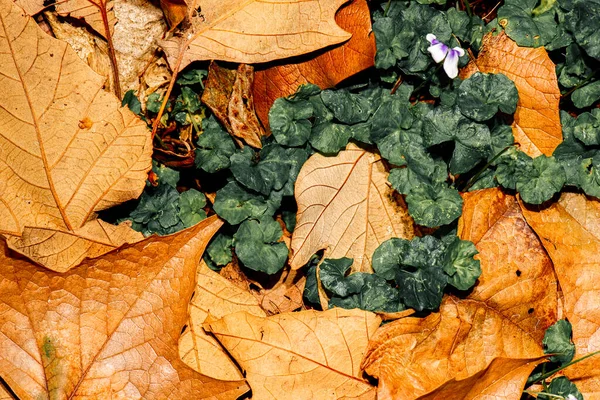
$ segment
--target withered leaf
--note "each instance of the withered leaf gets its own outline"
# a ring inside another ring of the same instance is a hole
[[[532,157],[542,154],[550,156],[562,139],[562,131],[559,114],[560,91],[558,85],[554,64],[543,47],[535,48],[520,47],[503,32],[496,36],[489,34],[484,38],[481,52],[476,60],[472,60],[461,72],[460,76],[463,80],[478,71],[486,73],[501,73],[513,80],[519,94],[519,101],[514,115],[513,134],[515,139],[520,145],[520,149]]]
[[[523,388],[529,375],[542,358],[539,357],[530,359],[526,358],[522,359],[498,358],[494,359],[487,368],[463,380],[451,380],[433,391],[423,396],[419,397],[419,400],[445,400],[449,399],[458,400],[467,400],[483,398],[487,398],[499,400],[520,399],[523,393]]]
[[[268,113],[273,103],[277,98],[287,96],[296,92],[298,86],[307,83],[314,83],[323,89],[333,87],[345,79],[373,66],[376,49],[374,36],[371,30],[370,12],[366,0],[355,0],[341,7],[334,18],[340,27],[352,34],[351,39],[342,45],[320,52],[307,61],[297,62],[282,61],[265,69],[256,69],[253,91],[257,114],[264,125],[268,127]]]
[[[271,288],[263,288],[258,291],[253,291],[254,296],[259,300],[262,309],[266,311],[268,315],[272,315],[287,312],[291,312],[300,308],[303,306],[303,292],[306,279],[302,272],[293,270],[285,270],[278,281]]]
[[[160,5],[167,20],[169,24],[170,30],[175,29],[185,18],[188,13],[188,6],[185,0],[160,0]]]
[[[299,55],[348,40],[351,35],[340,28],[335,22],[335,13],[346,0],[285,0],[274,2],[269,2],[254,0],[204,0],[202,4],[201,15],[192,18],[192,28],[181,37],[176,37],[160,42],[174,70],[179,71],[187,66],[190,62],[198,60],[219,60],[244,63],[260,63]]]
[[[368,152],[353,145],[349,145],[346,150],[342,151],[335,157],[326,157],[319,154],[313,155],[303,166],[296,181],[295,196],[298,204],[297,223],[293,233],[291,246],[293,255],[289,263],[293,269],[298,269],[307,263],[312,255],[322,249],[326,249],[323,257],[332,258],[350,257],[354,259],[353,271],[372,272],[371,257],[375,249],[384,241],[393,237],[408,239],[414,238],[414,225],[403,200],[395,195],[393,190],[387,184],[387,173],[384,163],[378,155]]]
[[[482,371],[496,358],[504,358],[517,359],[542,357],[543,353],[540,344],[524,330],[504,316],[483,302],[474,300],[460,300],[448,295],[443,302],[439,312],[430,314],[427,318],[416,318],[410,317],[397,320],[380,328],[373,337],[362,365],[367,373],[379,379],[378,399],[416,399],[451,380],[462,380]],[[519,377],[511,375],[511,379],[526,380],[530,371],[525,369]],[[510,399],[518,400],[520,395]]]
[[[224,382],[205,377],[186,366],[179,358],[177,344],[181,329],[187,318],[187,303],[193,291],[197,263],[208,241],[222,224],[218,218],[211,217],[191,228],[170,236],[150,238],[94,260],[87,260],[69,272],[61,274],[43,269],[20,257],[14,257],[4,245],[0,254],[0,278],[3,295],[0,299],[0,313],[3,317],[0,327],[0,376],[20,399],[77,398],[133,398],[156,399],[213,398],[217,396],[232,398],[245,392],[247,388],[243,382]]]
[[[540,343],[547,328],[557,320],[557,286],[551,260],[534,232],[527,224],[515,197],[504,193],[499,189],[493,188],[463,194],[464,203],[462,216],[459,220],[457,234],[461,239],[473,241],[479,253],[476,257],[481,261],[482,274],[468,298],[484,302],[518,325]]]
[[[563,193],[560,200],[541,210],[521,204],[524,216],[540,238],[554,264],[554,268],[564,295],[564,315],[573,325],[573,338],[576,348],[575,358],[600,350],[600,275],[600,201],[583,195],[571,193]],[[596,356],[568,368],[564,372],[577,386],[586,399],[600,399],[600,362]]]
[[[258,316],[266,316],[265,312],[261,309],[256,298],[248,291],[240,288],[207,267],[205,262],[201,261],[198,268],[197,283],[193,298],[190,303],[190,316],[187,324],[188,328],[181,336],[179,340],[179,354],[184,362],[197,371],[205,375],[219,380],[234,381],[243,379],[241,373],[217,341],[203,330],[202,325],[208,317],[215,318],[220,318],[239,311],[246,311],[250,314]]]
[[[8,50],[0,54],[1,85],[10,95],[0,100],[0,217],[0,231],[7,239],[9,246],[43,265],[58,271],[66,271],[86,257],[97,257],[125,243],[140,240],[142,236],[127,226],[112,227],[98,220],[96,212],[140,196],[151,163],[150,135],[144,123],[120,105],[114,96],[102,90],[103,79],[89,68],[67,44],[50,37],[42,31],[31,17],[23,16],[21,9],[9,0],[0,0],[0,45]]]
[[[233,91],[233,87],[237,76],[237,70],[233,68],[224,67],[213,61],[210,64],[204,90],[201,98],[202,102],[210,108],[213,113],[225,127],[229,133],[233,132],[229,119],[228,107],[230,98]]]
[[[280,314],[271,317],[263,318],[244,313],[231,314],[217,321],[210,322],[205,325],[246,372],[246,377],[256,399],[294,399],[303,400],[320,399],[324,400],[351,399],[375,399],[375,394],[371,385],[362,378],[359,366],[369,340],[379,325],[381,321],[375,314],[359,310],[332,309],[324,312],[308,311]]]
[[[237,70],[237,74],[229,101],[228,108],[228,115],[232,130],[232,134],[236,137],[243,140],[252,147],[261,148],[261,137],[265,135],[264,130],[255,112],[253,96],[252,92],[254,77],[254,67],[244,64],[240,64]]]

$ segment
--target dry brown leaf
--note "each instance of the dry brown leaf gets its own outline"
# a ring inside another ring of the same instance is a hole
[[[0,338],[0,376],[20,399],[77,398],[93,399],[104,398],[182,399],[189,398],[234,398],[247,390],[244,382],[224,382],[205,377],[185,365],[179,358],[177,344],[181,329],[187,319],[187,304],[194,288],[196,267],[207,243],[222,224],[218,218],[211,217],[191,228],[170,236],[150,238],[97,259],[84,261],[81,266],[61,275],[41,268],[21,257],[14,257],[4,245],[0,253],[0,280],[2,284]]]
[[[160,42],[174,71],[180,71],[193,61],[202,60],[219,60],[252,64],[300,55],[348,40],[351,35],[340,28],[335,22],[335,13],[346,0],[283,0],[277,1],[241,0],[204,0],[201,5],[201,15],[192,18],[192,28],[181,37],[176,37]]]
[[[278,65],[256,71],[253,93],[255,101],[257,114],[264,125],[268,127],[268,113],[275,99],[293,94],[301,84],[312,83],[324,88],[331,88],[347,78],[373,66],[376,49],[374,36],[371,31],[370,12],[366,0],[355,0],[339,9],[334,19],[340,27],[352,34],[352,38],[342,45],[322,52],[307,61],[297,62],[279,62]]]
[[[143,189],[147,171],[151,168],[151,146],[149,133],[144,123],[128,110],[120,107],[118,99],[102,90],[103,79],[89,68],[67,44],[48,36],[10,0],[0,0],[0,45],[8,50],[0,54],[1,85],[10,95],[0,100],[0,216],[0,233],[4,234],[12,248],[57,271],[66,271],[86,257],[96,257],[125,243],[140,240],[142,236],[127,226],[112,227],[113,232],[107,232],[108,225],[97,220],[97,212],[139,196]]]
[[[257,298],[262,308],[269,315],[291,312],[300,308],[304,305],[303,298],[303,294],[306,278],[303,273],[293,270],[284,270],[279,279],[271,288],[262,288],[257,291],[252,291],[253,295]]]
[[[544,209],[529,208],[522,203],[523,213],[527,220],[540,238],[551,258],[564,296],[564,315],[573,325],[573,339],[577,351],[576,358],[600,350],[600,201],[580,194],[563,193],[559,201]],[[600,363],[597,355],[565,370],[565,374],[576,384],[586,399],[600,399]]]
[[[509,358],[516,359],[542,357],[543,352],[537,340],[516,324],[483,302],[474,300],[460,300],[448,295],[443,302],[438,313],[433,313],[425,318],[416,318],[410,317],[397,320],[380,328],[373,337],[362,366],[367,373],[379,379],[378,399],[415,399],[454,379],[461,380],[469,377],[485,369],[495,358]],[[529,370],[524,370],[520,379],[526,379],[529,374]],[[516,400],[520,399],[520,394],[509,399]]]
[[[228,381],[235,381],[244,380],[241,373],[217,341],[203,330],[202,325],[209,315],[213,318],[220,318],[238,311],[246,311],[250,314],[258,316],[266,316],[253,295],[248,291],[239,288],[215,272],[209,269],[203,260],[198,267],[197,283],[194,295],[190,303],[190,314],[186,329],[179,339],[179,353],[182,360],[196,371],[213,378]]]
[[[393,237],[408,239],[414,238],[414,225],[403,200],[394,194],[394,190],[387,185],[387,172],[384,164],[379,156],[352,145],[348,145],[347,150],[342,151],[335,157],[327,157],[317,154],[312,156],[303,166],[296,181],[295,195],[298,205],[297,224],[292,237],[292,256],[290,262],[292,268],[297,269],[305,265],[313,254],[320,250],[325,249],[324,257],[333,258],[349,257],[354,259],[353,271],[372,272],[371,257],[376,248],[384,241]]]
[[[520,399],[523,393],[523,389],[530,373],[541,360],[542,358],[522,359],[495,358],[487,368],[463,380],[453,380],[449,381],[429,394],[419,397],[419,400],[460,400],[483,399],[497,400]]]
[[[253,397],[263,400],[272,399],[289,399],[300,400],[375,399],[375,394],[371,385],[362,378],[362,372],[359,366],[369,340],[381,322],[375,314],[360,310],[347,310],[335,308],[324,312],[305,311],[275,315],[267,318],[263,318],[244,313],[231,314],[219,320],[206,324],[206,328],[211,331],[237,362],[246,372],[246,377],[252,389]]]
[[[160,5],[167,20],[169,24],[170,30],[174,29],[184,20],[188,13],[188,6],[185,0],[160,0]]]
[[[230,98],[233,91],[233,87],[237,76],[237,69],[224,67],[213,61],[210,64],[204,90],[201,99],[204,104],[209,107],[213,113],[231,134],[232,128],[229,119],[228,107]]]
[[[550,156],[562,139],[562,131],[559,114],[560,91],[558,87],[555,65],[548,56],[546,51],[543,47],[535,48],[520,47],[503,32],[496,36],[489,34],[484,38],[482,49],[478,56],[476,61],[472,61],[460,72],[463,80],[478,71],[486,73],[501,73],[513,80],[519,93],[519,101],[514,115],[513,132],[516,142],[520,144],[520,149],[532,157],[542,154]]]
[[[464,203],[462,216],[459,220],[457,235],[462,239],[472,241],[480,253],[475,257],[481,261],[482,274],[468,298],[482,301],[518,325],[541,343],[546,329],[557,320],[557,285],[551,261],[537,236],[527,224],[515,197],[504,193],[499,189],[493,188],[463,194]]]

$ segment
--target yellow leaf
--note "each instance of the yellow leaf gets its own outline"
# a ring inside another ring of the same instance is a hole
[[[472,300],[460,300],[450,296],[443,301],[439,313],[433,313],[425,318],[417,318],[409,317],[397,320],[381,327],[375,334],[370,342],[369,349],[362,365],[367,373],[379,379],[377,399],[416,399],[453,379],[460,380],[467,378],[487,368],[494,359],[501,358],[521,359],[544,356],[539,343],[516,324],[483,302]],[[520,379],[526,379],[530,371],[523,370]],[[521,393],[516,396],[510,397],[511,400],[519,400]]]
[[[524,215],[541,240],[553,261],[556,274],[564,296],[564,315],[573,325],[573,338],[576,348],[576,358],[600,350],[600,201],[583,195],[571,193],[563,193],[560,200],[543,209],[534,208],[521,203]],[[598,355],[566,369],[565,374],[575,383],[586,399],[600,399],[600,364]]]
[[[318,154],[314,155],[303,165],[296,182],[295,195],[298,205],[297,224],[292,236],[292,256],[290,264],[293,269],[298,269],[307,263],[312,255],[322,249],[326,249],[324,256],[328,258],[350,257],[354,259],[353,271],[372,272],[371,257],[376,248],[384,241],[393,237],[408,239],[414,238],[414,225],[404,202],[387,184],[387,172],[384,164],[379,156],[351,145],[346,150],[341,152],[335,157],[326,157]]]
[[[0,301],[0,377],[21,400],[78,398],[93,399],[194,399],[235,398],[248,390],[244,382],[222,382],[204,376],[191,369],[180,360],[177,346],[182,327],[188,318],[187,305],[193,291],[197,264],[209,240],[223,224],[217,217],[211,217],[191,228],[169,236],[159,237],[155,236],[93,260],[87,260],[67,273],[59,274],[40,267],[21,257],[12,258],[4,244],[0,250],[0,280],[3,286]]]
[[[151,168],[151,139],[145,124],[120,104],[114,96],[102,90],[103,79],[82,62],[68,45],[48,36],[10,0],[0,0],[0,47],[5,49],[0,55],[1,84],[5,92],[12,95],[0,98],[0,233],[5,235],[11,248],[56,271],[65,271],[81,262],[85,257],[96,257],[129,242],[140,240],[142,236],[127,226],[109,227],[97,220],[97,212],[139,196],[143,189],[147,171]]]
[[[161,43],[174,70],[179,71],[187,66],[190,62],[200,60],[219,60],[244,63],[260,63],[300,55],[348,40],[351,35],[340,28],[335,21],[335,13],[346,0],[269,0],[265,1],[253,0],[203,0],[201,14],[192,18],[192,28],[181,37],[174,37]]]
[[[213,318],[220,318],[238,311],[246,311],[250,314],[258,316],[266,316],[265,312],[260,308],[258,302],[252,294],[236,286],[228,280],[208,268],[205,262],[201,261],[198,269],[196,290],[190,304],[190,315],[188,323],[188,328],[181,336],[179,342],[179,355],[185,363],[197,371],[205,375],[216,379],[228,381],[236,381],[243,380],[243,376],[219,343],[202,329],[202,325],[209,315]]]
[[[541,343],[546,329],[557,320],[557,284],[551,261],[538,237],[527,224],[515,197],[504,193],[499,189],[493,188],[463,194],[464,203],[462,216],[459,220],[457,234],[461,239],[473,241],[479,253],[475,258],[480,259],[482,274],[468,298],[484,302],[518,325]]]
[[[205,325],[246,372],[246,377],[252,389],[253,397],[263,400],[272,399],[288,399],[301,400],[374,399],[375,395],[370,384],[362,378],[362,372],[359,366],[369,340],[381,322],[375,314],[360,310],[347,310],[335,308],[324,312],[308,311],[281,314],[264,318],[242,312],[230,315]]]
[[[516,142],[520,144],[520,149],[532,157],[542,154],[550,156],[562,139],[562,130],[560,121],[559,110],[560,91],[558,87],[555,65],[549,58],[545,49],[541,47],[537,48],[520,47],[503,32],[495,36],[489,33],[484,39],[482,49],[476,60],[472,60],[460,73],[463,80],[478,71],[486,73],[501,73],[513,80],[519,94],[519,101],[514,115],[513,134]]]

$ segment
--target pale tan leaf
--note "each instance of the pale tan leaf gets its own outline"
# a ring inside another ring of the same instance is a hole
[[[262,288],[257,291],[251,291],[258,300],[262,308],[268,315],[272,315],[282,313],[291,312],[300,308],[303,306],[303,294],[306,278],[304,274],[299,271],[286,269],[281,275],[279,280],[271,288]]]
[[[573,325],[573,340],[576,346],[577,358],[600,349],[600,200],[573,193],[563,193],[558,202],[553,203],[547,208],[539,209],[521,204],[524,216],[540,238],[554,264],[554,268],[564,296],[564,315]],[[598,355],[566,369],[565,373],[578,387],[586,399],[600,399],[600,364]]]
[[[244,382],[222,382],[203,376],[185,365],[179,358],[177,345],[181,330],[188,317],[187,305],[194,288],[197,264],[207,243],[223,223],[216,217],[211,217],[191,228],[169,236],[155,236],[93,260],[88,260],[67,273],[59,274],[40,267],[21,257],[14,258],[4,244],[0,252],[0,280],[3,286],[0,301],[0,377],[20,399],[141,399],[233,399],[247,391]]]
[[[387,172],[384,164],[379,156],[350,144],[345,151],[341,151],[336,157],[326,157],[318,154],[314,155],[303,165],[296,182],[295,195],[298,205],[297,224],[292,237],[292,255],[290,264],[293,269],[298,269],[307,263],[312,255],[322,249],[326,249],[324,256],[330,258],[350,257],[354,259],[353,271],[372,272],[371,257],[376,248],[384,241],[393,237],[408,239],[414,238],[414,225],[403,200],[387,184]]]
[[[23,16],[22,10],[9,0],[0,0],[0,46],[4,49],[0,55],[0,84],[9,95],[0,98],[0,214],[3,218],[0,222],[0,232],[8,236],[20,236],[20,240],[9,238],[9,244],[21,243],[24,247],[12,247],[28,255],[43,254],[42,259],[34,258],[39,263],[60,260],[60,264],[44,264],[50,268],[64,272],[88,256],[87,251],[92,248],[93,257],[124,244],[111,242],[96,221],[97,212],[139,196],[143,189],[147,172],[151,166],[151,139],[145,124],[125,108],[121,108],[118,99],[102,90],[103,79],[89,68],[68,45],[45,34],[30,17]],[[47,247],[39,251],[30,247],[44,235],[52,236],[57,242],[57,252],[52,256]],[[122,238],[133,241],[134,234],[123,234],[123,226],[119,231]],[[57,235],[41,234],[38,229],[57,231]],[[76,249],[69,235],[78,237]],[[67,255],[58,252],[67,248]]]
[[[439,312],[431,314],[425,318],[416,318],[410,317],[397,320],[380,328],[373,337],[362,366],[367,373],[379,379],[378,399],[415,399],[454,379],[459,380],[465,379],[487,368],[492,361],[497,358],[524,359],[544,356],[539,342],[519,326],[484,302],[473,300],[461,300],[448,296],[443,301]],[[527,378],[530,372],[523,370],[520,378]],[[506,398],[516,400],[520,399],[520,395]]]
[[[179,71],[187,66],[190,62],[200,60],[219,60],[252,64],[300,55],[348,40],[351,35],[340,28],[334,20],[337,9],[348,0],[207,0],[201,3],[201,15],[192,18],[192,28],[181,37],[174,37],[161,43],[174,70]]]
[[[482,273],[469,298],[482,301],[518,325],[541,343],[545,330],[557,320],[557,286],[551,260],[534,232],[527,224],[515,197],[504,193],[499,189],[493,188],[463,194],[464,203],[462,216],[459,220],[457,234],[461,239],[473,241],[479,253],[476,258],[480,260]]]
[[[481,51],[476,60],[472,60],[461,72],[462,80],[478,71],[489,73],[501,73],[513,80],[519,93],[519,101],[514,115],[513,134],[516,142],[520,144],[520,149],[532,157],[542,154],[550,156],[562,139],[562,130],[560,121],[559,110],[560,91],[558,85],[554,64],[543,47],[535,48],[520,47],[503,32],[497,35],[488,34],[484,39]]]
[[[524,387],[528,377],[537,364],[541,362],[542,358],[524,359],[495,358],[487,368],[463,380],[452,380],[426,395],[419,397],[419,400],[464,400],[479,399],[498,400],[521,399]]]
[[[0,386],[0,400],[14,400],[13,396],[1,385]]]
[[[190,303],[190,316],[187,324],[188,328],[181,336],[179,340],[179,353],[181,358],[186,364],[202,374],[216,379],[228,381],[235,381],[244,380],[241,373],[217,341],[203,330],[202,325],[209,315],[214,318],[220,318],[239,311],[246,311],[250,314],[258,316],[266,316],[253,295],[248,291],[239,288],[217,273],[209,269],[204,261],[201,261],[198,270],[195,293]]]
[[[375,314],[359,310],[346,310],[337,308],[323,312],[309,311],[280,314],[265,318],[258,317],[245,313],[230,314],[222,319],[206,324],[206,328],[210,330],[244,370],[255,398],[263,400],[271,399],[318,400],[357,399],[374,399],[375,395],[370,384],[362,378],[362,372],[359,366],[369,340],[379,325],[381,321]]]
[[[334,18],[340,27],[352,34],[352,38],[342,45],[318,52],[311,58],[306,61],[304,56],[302,61],[287,60],[279,62],[275,65],[269,64],[263,69],[257,66],[253,91],[257,114],[264,126],[268,126],[268,113],[273,103],[278,98],[294,94],[300,85],[307,83],[313,83],[324,89],[333,87],[347,78],[373,66],[376,50],[375,37],[372,33],[370,10],[366,0],[354,0],[342,6]]]

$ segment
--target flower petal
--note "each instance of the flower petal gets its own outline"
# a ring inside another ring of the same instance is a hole
[[[465,52],[464,49],[463,49],[459,47],[454,47],[452,50],[456,51],[459,55],[460,57],[464,56]]]
[[[453,79],[458,76],[458,70],[459,52],[453,49],[448,52],[443,67],[445,71],[449,78]]]
[[[444,44],[440,42],[431,46],[427,49],[436,63],[440,63],[444,58],[448,52],[448,47]]]
[[[434,44],[433,41],[437,41],[436,38],[436,36],[430,33],[426,35],[426,40],[433,44]]]

